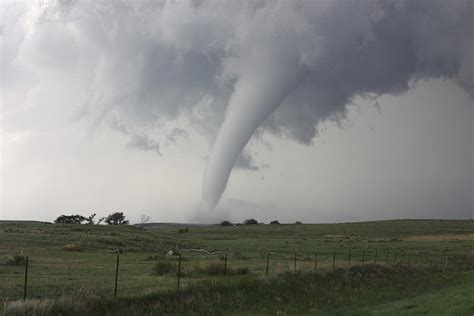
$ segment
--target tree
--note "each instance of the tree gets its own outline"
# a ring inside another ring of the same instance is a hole
[[[76,215],[62,215],[56,218],[54,222],[54,223],[59,224],[82,224],[82,222],[87,221],[87,220],[88,219],[81,215]]]
[[[232,223],[229,221],[225,220],[221,222],[220,225],[220,226],[225,227],[232,226]]]
[[[251,225],[258,224],[258,221],[254,219],[246,219],[244,222],[245,225]]]
[[[151,217],[145,214],[141,214],[140,221],[142,229],[144,225],[144,224],[150,221],[151,221]]]
[[[274,220],[270,222],[271,225],[280,224],[278,220]]]
[[[125,219],[123,212],[116,212],[111,214],[110,214],[104,218],[104,222],[108,224],[109,225],[125,225],[129,224],[129,221]]]
[[[95,223],[94,220],[94,219],[96,215],[96,213],[91,214],[89,217],[85,218],[86,222],[87,220],[87,224],[93,225]]]
[[[295,223],[293,223],[299,225],[303,223],[300,221],[295,221]]]

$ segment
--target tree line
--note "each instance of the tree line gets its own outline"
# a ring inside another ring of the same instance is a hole
[[[225,226],[244,225],[252,225],[265,224],[263,223],[264,222],[260,223],[256,220],[252,218],[253,219],[247,219],[242,223],[233,223],[227,220],[222,221],[220,224],[220,226],[227,227]],[[269,222],[270,225],[278,225],[281,223],[277,220],[274,220]],[[301,221],[297,221],[293,223],[296,224],[302,224],[302,222]]]
[[[102,217],[95,221],[96,213],[94,213],[87,217],[82,215],[77,214],[73,215],[61,215],[55,219],[54,224],[81,224],[98,225],[102,223],[102,222],[109,225],[126,225],[130,223],[126,218],[123,212],[115,212],[103,217]]]

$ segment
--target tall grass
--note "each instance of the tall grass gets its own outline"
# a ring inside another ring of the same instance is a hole
[[[5,315],[30,315],[29,311],[37,311],[39,316],[43,310],[49,315],[118,315],[185,314],[223,314],[235,312],[266,314],[296,314],[335,306],[366,306],[370,304],[408,297],[428,286],[444,286],[447,282],[443,273],[405,265],[387,266],[375,264],[368,264],[364,266],[354,266],[348,269],[339,269],[316,273],[286,273],[269,278],[253,275],[207,281],[186,287],[180,291],[172,290],[139,297],[119,298],[104,297],[88,293],[69,298],[65,297],[57,300],[14,302],[7,304]]]

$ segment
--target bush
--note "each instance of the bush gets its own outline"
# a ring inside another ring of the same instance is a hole
[[[26,256],[22,255],[6,255],[1,257],[0,258],[0,265],[24,265],[26,262]]]
[[[246,219],[244,222],[245,225],[253,225],[258,224],[258,221],[254,219]]]
[[[76,244],[68,244],[64,245],[63,249],[66,251],[73,252],[80,252],[82,251],[82,247],[80,245]]]
[[[123,213],[124,212],[117,212],[110,214],[100,220],[102,220],[109,225],[128,225],[129,223],[129,221],[128,221]]]
[[[232,223],[229,221],[225,220],[221,222],[220,225],[220,226],[225,227],[232,226]]]
[[[303,223],[301,221],[297,221],[293,224],[300,225]]]
[[[278,220],[274,220],[270,222],[271,225],[275,225],[276,223],[276,225],[280,224]]]
[[[249,274],[250,271],[249,268],[245,267],[232,268],[228,266],[227,265],[227,269],[225,269],[224,263],[211,263],[204,266],[199,267],[197,270],[198,272],[209,275],[223,275],[225,270],[227,275],[244,275]]]
[[[187,227],[186,228],[182,229],[184,228],[180,229],[179,229],[178,233],[187,233],[189,230]]]
[[[169,261],[157,261],[153,267],[153,271],[152,271],[154,275],[162,276],[174,272],[175,268],[173,264]]]

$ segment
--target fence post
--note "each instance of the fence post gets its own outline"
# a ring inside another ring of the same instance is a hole
[[[26,256],[25,269],[24,283],[24,287],[23,300],[27,299],[26,298],[27,292],[27,284],[28,272],[29,258],[30,257]]]
[[[378,250],[377,248],[375,252],[374,263],[376,263],[377,262]]]
[[[227,262],[227,252],[225,253],[224,262],[224,276],[226,276]]]
[[[348,260],[348,264],[350,267],[351,263],[351,249],[349,249]]]
[[[180,285],[181,269],[181,255],[179,252],[178,257],[178,265],[177,282],[177,289],[179,289]]]
[[[335,269],[335,258],[336,254],[334,249],[333,254],[333,269]]]
[[[296,272],[297,264],[297,253],[295,250],[294,259],[294,272]]]
[[[397,251],[394,258],[394,263],[396,264],[397,263],[398,253]]]
[[[266,267],[266,275],[268,275],[269,269],[269,250],[267,250],[267,254]]]
[[[117,251],[116,262],[115,280],[114,293],[114,297],[118,296],[117,295],[117,289],[118,279],[119,263],[119,251]]]
[[[388,250],[385,257],[385,261],[384,259],[385,263],[387,263],[389,255],[390,252]]]
[[[448,267],[448,256],[446,256],[445,263],[445,267]]]
[[[364,266],[365,262],[365,248],[363,251],[362,259],[362,263]]]
[[[314,263],[314,270],[316,273],[317,269],[317,252],[315,252]]]

